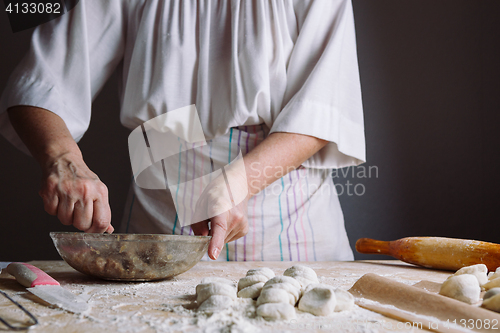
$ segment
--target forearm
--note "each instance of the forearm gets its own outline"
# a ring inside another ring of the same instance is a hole
[[[8,110],[10,120],[15,130],[42,168],[42,188],[39,192],[43,200],[45,209],[50,215],[57,215],[61,222],[66,225],[73,225],[78,229],[88,232],[102,232],[106,231],[110,233],[115,229],[110,225],[111,213],[109,206],[107,188],[88,167],[83,160],[80,149],[72,137],[64,121],[57,115],[44,109],[28,106],[16,106]]]
[[[54,113],[44,109],[30,106],[16,106],[8,109],[9,118],[12,125],[33,156],[43,168],[49,167],[55,160],[64,155],[72,155],[80,159],[82,158],[80,149],[72,137],[65,123],[59,116]]]
[[[244,157],[249,196],[253,196],[275,181],[298,167],[305,161],[329,142],[315,137],[300,134],[279,132],[270,135]]]

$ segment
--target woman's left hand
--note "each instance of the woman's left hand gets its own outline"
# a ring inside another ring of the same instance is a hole
[[[248,198],[245,198],[241,203],[219,215],[210,218],[210,229],[209,229],[207,220],[194,224],[191,227],[195,234],[204,236],[211,235],[212,239],[209,245],[208,252],[211,259],[215,260],[219,255],[225,243],[233,241],[244,236],[248,233],[248,225],[247,212]]]

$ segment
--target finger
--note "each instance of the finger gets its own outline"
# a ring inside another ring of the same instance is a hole
[[[239,232],[231,235],[226,238],[225,243],[229,243],[236,240],[241,238],[245,236],[247,234],[243,232]]]
[[[228,243],[245,236],[248,232],[248,222],[245,214],[241,213],[238,209],[232,209],[230,216],[230,221],[228,222],[228,226],[229,232],[226,236],[225,242]]]
[[[194,234],[196,235],[203,236],[208,236],[209,232],[208,224],[208,220],[205,220],[191,225],[191,229],[192,229]]]
[[[59,203],[57,207],[57,215],[60,221],[63,225],[71,225],[73,222],[73,217],[74,203],[69,197],[65,196],[61,198]]]
[[[112,234],[114,232],[114,228],[111,224],[107,227],[109,228],[104,232],[110,234]]]
[[[59,199],[57,195],[51,194],[53,195],[45,194],[43,190],[40,190],[39,193],[43,201],[44,207],[44,209],[48,214],[53,215],[57,215],[58,209]]]
[[[211,228],[212,238],[209,245],[208,253],[211,259],[215,260],[219,255],[224,245],[224,241],[226,237],[227,231],[227,223],[226,219],[228,214],[222,214],[211,219]]]
[[[84,202],[80,201],[75,202],[74,206],[73,217],[73,225],[78,229],[83,231],[87,230],[92,226],[93,203],[90,199]]]
[[[108,228],[110,224],[111,220],[111,213],[109,205],[107,202],[103,202],[102,199],[98,199],[93,202],[93,209],[92,226],[85,232],[92,233],[101,233],[105,232]]]

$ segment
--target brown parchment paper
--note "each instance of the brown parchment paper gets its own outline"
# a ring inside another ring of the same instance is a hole
[[[451,333],[468,331],[479,332],[500,332],[500,314],[475,306],[471,305],[416,287],[408,285],[370,273],[360,278],[349,291],[356,299],[356,304],[362,307],[401,321],[413,323],[422,323],[423,328],[437,332],[446,332]],[[455,321],[457,326],[446,326],[447,321],[451,323]],[[491,327],[496,322],[496,330]],[[485,325],[490,327],[485,329]]]

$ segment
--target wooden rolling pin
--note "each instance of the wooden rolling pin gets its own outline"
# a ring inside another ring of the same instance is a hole
[[[356,250],[361,253],[370,254],[378,254],[389,255],[408,263],[431,268],[455,271],[463,267],[476,264],[485,264],[489,271],[493,271],[500,266],[500,244],[471,240],[436,237],[408,237],[393,241],[382,241],[365,238],[358,239],[356,243]]]

